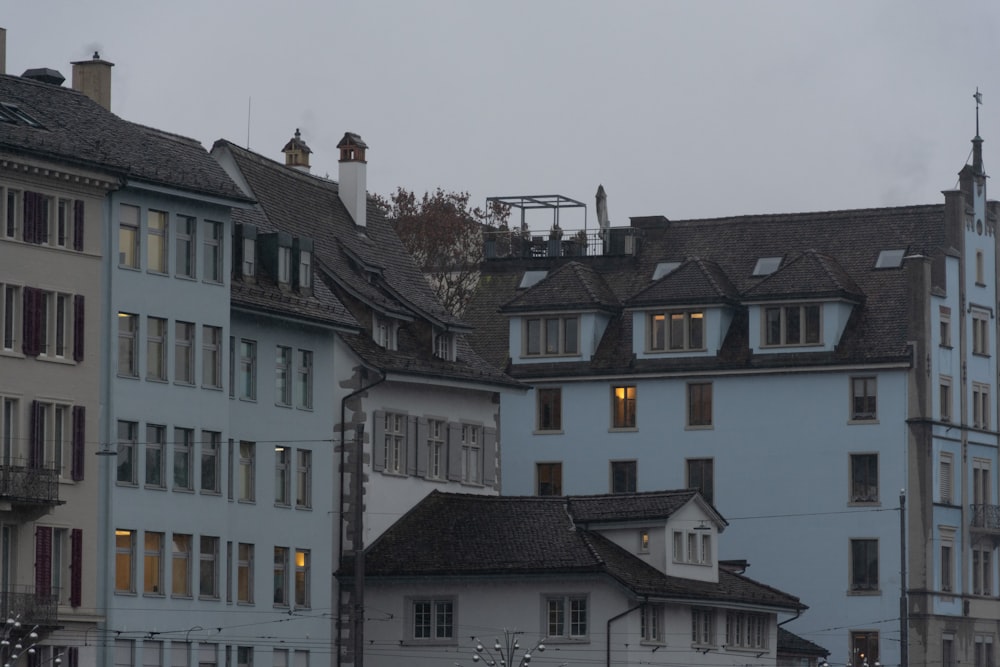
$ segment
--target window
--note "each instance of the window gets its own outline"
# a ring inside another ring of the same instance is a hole
[[[704,565],[710,565],[712,562],[712,557],[711,534],[707,533],[703,533],[701,536],[701,542],[700,563]]]
[[[561,388],[556,387],[552,388],[537,388],[537,431],[561,431]]]
[[[685,562],[684,541],[684,533],[680,531],[674,531],[672,536],[673,556],[673,561],[680,563]]]
[[[291,450],[288,448],[280,445],[274,447],[275,457],[275,503],[279,505],[285,506],[289,505],[290,491],[290,462]]]
[[[174,428],[173,458],[173,486],[175,490],[192,490],[192,456],[194,444],[194,430],[187,428]]]
[[[384,420],[384,439],[382,445],[384,449],[383,453],[385,464],[385,471],[402,475],[405,469],[406,416],[398,413],[385,413]]]
[[[851,407],[851,421],[873,421],[877,420],[876,377],[853,377],[851,381],[852,394]]]
[[[163,465],[166,430],[164,426],[154,425],[147,425],[146,430],[145,459],[145,483],[146,487],[164,488]]]
[[[768,645],[769,627],[768,617],[764,614],[745,612],[729,611],[726,615],[726,643],[727,647],[754,649],[766,649]]]
[[[446,332],[439,332],[435,335],[434,342],[435,340],[434,354],[437,358],[449,361],[455,361],[455,340],[453,334]]]
[[[941,503],[946,504],[952,504],[953,500],[952,492],[953,486],[953,474],[952,469],[953,457],[951,453],[943,452],[940,454],[939,467],[939,498]]]
[[[676,261],[664,261],[662,262],[658,262],[654,269],[651,279],[652,281],[656,281],[665,276],[668,275],[681,266],[682,262]]]
[[[976,284],[980,286],[985,286],[984,256],[983,251],[977,249],[975,255]]]
[[[288,573],[289,549],[285,547],[274,547],[274,559],[273,580],[274,584],[273,595],[273,602],[275,606],[289,606]]]
[[[210,221],[205,221],[204,226],[205,231],[204,238],[204,280],[217,283],[222,282],[223,255],[222,223]]]
[[[204,325],[202,347],[203,356],[202,379],[202,386],[210,388],[222,388],[221,360],[222,328],[214,326]]]
[[[688,421],[687,426],[691,428],[712,427],[712,382],[700,382],[698,383],[688,383],[687,388],[688,410]]]
[[[821,344],[820,316],[820,307],[817,303],[810,305],[795,305],[776,307],[768,307],[764,309],[764,346],[775,346],[816,345]]]
[[[256,400],[256,373],[257,355],[256,342],[251,340],[243,339],[240,342],[240,361],[239,394],[241,399]]]
[[[611,469],[611,493],[634,493],[637,489],[637,462],[633,460],[627,461],[613,461],[610,463]]]
[[[454,601],[449,599],[422,599],[412,601],[412,638],[416,640],[445,641],[449,642],[455,638],[454,615]]]
[[[985,430],[989,430],[990,426],[990,415],[991,411],[990,396],[990,386],[982,383],[972,382],[973,414],[973,427]]]
[[[276,368],[275,391],[275,400],[276,404],[284,406],[290,406],[292,402],[291,370],[292,356],[292,348],[278,345],[276,349]]]
[[[972,594],[976,595],[989,596],[993,595],[992,570],[993,570],[992,560],[993,548],[985,546],[974,546],[972,549]]]
[[[237,646],[237,667],[252,667],[253,663],[253,647],[249,646]]]
[[[311,475],[312,453],[310,450],[296,449],[297,459],[296,496],[296,508],[311,508]]]
[[[163,568],[164,534],[159,532],[151,532],[147,531],[144,535],[145,547],[143,573],[144,582],[143,593],[153,595],[163,595]]]
[[[940,590],[943,592],[953,592],[954,555],[954,530],[942,527],[940,530],[941,537],[940,554]]]
[[[704,320],[704,311],[674,311],[666,312],[650,313],[648,320],[649,326],[647,342],[648,351],[696,351],[705,349]]]
[[[942,667],[956,667],[954,644],[954,635],[950,634],[944,634],[942,637]]]
[[[299,250],[299,257],[298,278],[300,290],[308,290],[311,286],[311,252],[306,250]]]
[[[4,228],[4,235],[8,238],[17,238],[20,230],[23,217],[22,201],[21,192],[13,189],[7,189],[5,199]]]
[[[879,587],[878,558],[878,539],[850,539],[850,546],[851,551],[850,558],[850,590],[856,592],[869,592],[878,591]]]
[[[199,576],[199,597],[216,599],[219,597],[218,578],[219,537],[200,536]]]
[[[242,275],[245,277],[251,277],[255,276],[256,245],[256,238],[250,238],[244,237],[242,243]]]
[[[397,323],[387,318],[377,315],[373,315],[373,338],[378,345],[389,350],[395,350],[397,347],[397,338],[396,333],[397,327]]]
[[[480,443],[480,428],[472,425],[462,424],[461,429],[462,444],[461,456],[462,482],[474,484],[479,484],[481,480],[481,469],[482,465]]]
[[[714,503],[714,460],[710,458],[686,459],[687,489],[697,489],[705,500],[710,503]]]
[[[879,503],[878,464],[878,454],[850,454],[850,470],[851,480],[850,503]]]
[[[547,637],[550,641],[554,639],[582,639],[587,637],[588,631],[588,608],[586,596],[571,596],[546,597]]]
[[[286,246],[279,246],[277,253],[278,264],[277,279],[279,283],[287,285],[291,283],[291,248]]]
[[[246,543],[239,543],[237,555],[238,560],[237,567],[237,603],[250,604],[254,603],[253,592],[253,575],[254,545]]]
[[[255,501],[255,463],[256,445],[254,442],[240,441],[239,446],[239,501],[250,502]]]
[[[692,643],[696,645],[707,646],[714,646],[716,642],[714,623],[715,615],[715,611],[711,609],[701,608],[692,608]]]
[[[195,278],[196,254],[196,219],[190,216],[178,215],[175,234],[176,244],[175,269],[175,275],[179,277]]]
[[[987,459],[974,458],[972,463],[973,465],[973,477],[972,481],[973,487],[973,504],[983,506],[991,504],[992,491],[991,478],[991,461]]]
[[[134,667],[135,644],[134,640],[130,640],[114,639],[114,667]]]
[[[174,533],[172,537],[172,563],[171,567],[172,579],[172,597],[191,597],[191,572],[192,536],[188,534],[180,534]]]
[[[119,266],[125,268],[138,269],[140,252],[139,247],[139,231],[140,211],[139,207],[122,204],[120,208],[119,241]]]
[[[974,667],[994,667],[993,635],[980,635],[976,634],[974,638]]]
[[[780,266],[783,257],[760,257],[756,263],[752,275],[755,277],[759,277],[769,275],[775,272]]]
[[[972,310],[972,350],[974,354],[987,356],[990,354],[989,313],[979,310]]]
[[[548,272],[547,270],[526,270],[523,274],[517,289],[524,289],[535,285],[547,276]]]
[[[308,608],[311,606],[310,599],[310,551],[303,549],[296,549],[295,554],[295,606],[298,608]]]
[[[138,426],[137,422],[118,421],[118,440],[116,461],[117,465],[117,483],[136,485],[137,432]]]
[[[939,379],[939,401],[940,417],[941,421],[947,422],[951,421],[952,413],[952,382],[950,377],[941,376]]]
[[[167,239],[168,233],[167,212],[148,210],[147,215],[147,268],[149,272],[165,274],[168,272],[167,249]]]
[[[879,634],[875,631],[853,631],[851,634],[851,650],[856,659],[854,664],[861,665],[874,665],[878,664],[879,658]]]
[[[187,322],[177,321],[175,325],[175,367],[174,382],[182,384],[194,384],[194,324]]]
[[[553,462],[551,463],[536,463],[537,493],[538,496],[562,496],[562,466],[561,462]]]
[[[117,374],[121,377],[138,377],[137,325],[138,315],[118,312],[118,367]]]
[[[939,328],[940,346],[945,347],[952,347],[951,336],[951,311],[950,307],[940,306],[939,311]]]
[[[636,425],[636,388],[633,384],[626,386],[618,386],[612,387],[612,429],[634,429]]]
[[[201,478],[201,487],[202,492],[220,493],[220,472],[219,461],[221,446],[221,433],[208,431],[202,431]]]
[[[892,249],[890,250],[882,250],[879,254],[875,266],[876,269],[880,269],[899,268],[905,255],[905,249]]]
[[[3,322],[3,330],[2,349],[5,351],[13,351],[18,341],[17,336],[20,328],[19,323],[19,315],[21,300],[21,287],[10,285],[3,285],[3,308],[2,312]]]
[[[639,546],[638,553],[648,553],[650,544],[650,534],[648,529],[641,529],[639,532]]]
[[[427,423],[428,425],[428,462],[427,466],[428,477],[432,479],[443,479],[445,475],[446,457],[445,437],[446,429],[445,422],[441,420],[429,419]]]
[[[659,604],[646,604],[641,607],[640,613],[641,631],[641,640],[646,643],[662,644],[665,640],[662,626],[663,622],[664,610],[663,605]]]
[[[147,317],[147,347],[146,376],[147,380],[162,381],[167,380],[166,342],[167,320],[155,317]]]
[[[119,529],[115,531],[116,554],[115,561],[115,593],[135,593],[134,573],[135,567],[135,531]]]
[[[298,358],[295,397],[297,407],[301,409],[312,409],[313,405],[312,387],[313,365],[313,354],[311,351],[298,349]]]
[[[2,413],[0,413],[0,446],[2,446],[2,459],[0,459],[0,465],[10,466],[16,458],[17,449],[15,444],[18,440],[18,400],[10,397],[2,397]]]
[[[525,318],[524,356],[546,356],[579,355],[579,316],[567,316],[555,317]]]

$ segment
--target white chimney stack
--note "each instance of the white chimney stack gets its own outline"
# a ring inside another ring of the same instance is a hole
[[[367,146],[357,134],[347,132],[337,146],[340,150],[339,169],[339,182],[338,186],[339,196],[357,226],[364,228],[366,224],[367,198],[366,173],[366,164],[365,153]]]

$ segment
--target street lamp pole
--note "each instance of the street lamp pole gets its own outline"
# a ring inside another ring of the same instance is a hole
[[[900,593],[900,667],[908,667],[908,614],[907,591],[907,553],[905,511],[905,504],[906,498],[905,489],[902,489],[899,496],[900,506],[900,538],[901,570]]]

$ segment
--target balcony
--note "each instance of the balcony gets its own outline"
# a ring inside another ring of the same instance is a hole
[[[8,464],[0,464],[0,502],[19,507],[32,506],[50,506],[59,504],[59,472],[53,467],[29,467],[26,461],[14,459]]]
[[[18,618],[24,626],[33,626],[37,625],[41,627],[52,626],[56,624],[58,607],[58,591],[52,589],[44,595],[36,594],[33,586],[23,586],[11,585],[8,591],[0,591],[0,618]]]
[[[972,504],[970,508],[971,517],[970,522],[970,530],[971,532],[996,538],[1000,538],[1000,505]]]
[[[485,259],[556,257],[582,257],[635,255],[642,230],[630,227],[609,228],[604,230],[585,230],[571,231],[555,227],[544,233],[540,233],[522,230],[506,230],[484,231],[484,255]]]

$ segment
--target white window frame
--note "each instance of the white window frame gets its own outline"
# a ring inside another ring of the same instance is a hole
[[[989,312],[978,308],[973,307],[971,311],[972,323],[972,354],[982,356],[990,356],[990,324],[991,316]]]
[[[147,209],[146,224],[147,256],[146,271],[153,274],[168,275],[170,270],[169,259],[169,216],[168,212],[151,209]],[[158,223],[154,224],[155,219],[161,220],[162,226]],[[160,246],[157,254],[156,246]]]
[[[192,554],[194,539],[192,534],[173,533],[171,537],[171,597],[188,599],[192,598]]]
[[[3,299],[2,310],[0,310],[0,317],[3,321],[2,332],[2,339],[0,339],[0,348],[5,352],[15,352],[21,340],[22,328],[21,320],[22,314],[22,285],[6,283],[1,285],[3,291],[0,295]]]
[[[298,348],[297,353],[296,381],[294,391],[296,408],[304,410],[311,410],[313,407],[313,371],[314,355],[312,351]]]
[[[385,412],[384,417],[384,437],[382,445],[384,449],[385,472],[393,474],[405,474],[405,455],[407,416],[401,413]]]
[[[215,600],[219,599],[219,551],[220,537],[201,535],[199,539],[199,574],[198,578],[199,598]],[[208,581],[209,591],[202,587],[206,580],[206,569],[210,577]]]
[[[238,479],[238,501],[241,502],[251,503],[255,502],[256,449],[256,442],[241,440],[239,444]]]
[[[312,506],[312,450],[301,449],[296,449],[296,464],[297,468],[295,496],[297,509],[310,509]]]
[[[139,315],[131,313],[118,312],[117,316],[118,332],[118,346],[117,373],[118,377],[129,378],[139,378],[138,342],[139,330]]]
[[[274,446],[275,470],[275,496],[274,501],[277,506],[284,507],[290,507],[291,491],[291,465],[292,449],[286,446],[278,444]]]
[[[462,482],[468,484],[482,484],[483,451],[482,446],[481,427],[475,425],[463,423],[461,427],[461,458]]]
[[[445,479],[447,460],[446,440],[447,436],[447,424],[444,420],[436,419],[428,419],[428,435],[427,448],[428,452],[427,473],[430,479]]]
[[[788,347],[815,347],[823,344],[823,304],[815,303],[761,306],[761,346],[765,348]],[[809,314],[814,309],[816,313],[817,323],[816,339],[812,339],[808,336],[806,324],[808,320]],[[799,326],[798,339],[792,341],[789,330],[790,320],[790,315],[797,310]],[[775,342],[769,335],[769,325],[772,314],[777,314],[778,338]]]
[[[701,310],[667,310],[647,313],[647,328],[646,353],[706,351],[706,341],[705,312]],[[679,322],[680,330],[675,332],[674,322]]]
[[[545,594],[543,598],[543,626],[542,631],[548,643],[588,641],[590,625],[590,607],[588,594]],[[558,618],[553,618],[553,613],[557,614]],[[582,611],[583,621],[579,620]]]
[[[579,357],[581,353],[581,317],[577,314],[572,315],[549,315],[523,318],[523,338],[522,357],[555,357],[566,356]],[[555,337],[555,344],[551,346],[550,330]],[[537,341],[533,343],[533,329],[537,334]],[[574,331],[570,330],[570,322]]]
[[[241,338],[239,351],[240,357],[239,394],[240,400],[246,400],[255,401],[257,397],[257,341],[248,339]]]
[[[178,215],[175,233],[175,243],[176,247],[174,276],[181,278],[195,279],[197,275],[197,219],[191,216],[183,215]]]
[[[665,645],[665,638],[663,625],[665,613],[665,607],[663,604],[651,603],[645,603],[640,610],[641,643],[645,644],[660,645]]]
[[[275,404],[282,407],[291,407],[293,399],[292,374],[293,350],[290,346],[276,345],[275,368]]]
[[[458,627],[457,620],[457,601],[454,597],[439,596],[441,597],[411,598],[406,600],[408,616],[407,622],[408,638],[412,642],[424,644],[456,644]]]
[[[165,532],[144,531],[143,594],[147,596],[164,597],[164,566]]]
[[[202,387],[210,389],[222,389],[222,351],[223,331],[222,327],[210,325],[202,325]]]

